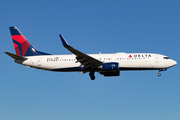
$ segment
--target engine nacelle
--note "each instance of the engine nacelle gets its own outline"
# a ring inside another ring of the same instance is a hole
[[[100,74],[103,74],[105,76],[119,76],[120,75],[120,71],[116,71],[112,72],[100,72]]]
[[[99,68],[105,71],[107,70],[108,71],[115,70],[119,70],[119,63],[113,62],[109,62],[111,63],[105,63],[102,65],[97,68]]]

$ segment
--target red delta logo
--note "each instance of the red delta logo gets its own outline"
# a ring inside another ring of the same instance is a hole
[[[130,56],[129,54],[129,58],[132,58],[131,54]]]

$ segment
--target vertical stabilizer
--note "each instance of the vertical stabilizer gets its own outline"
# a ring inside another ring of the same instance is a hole
[[[10,29],[11,35],[13,42],[16,53],[16,55],[23,56],[28,56],[43,55],[49,55],[49,54],[41,52],[36,50],[23,35],[18,29],[18,28],[14,26],[15,27],[9,27]]]

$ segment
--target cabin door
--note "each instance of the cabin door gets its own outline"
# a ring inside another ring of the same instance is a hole
[[[41,60],[42,59],[38,58],[37,63],[38,67],[42,66],[41,65]]]
[[[157,63],[159,63],[159,58],[160,57],[156,56],[155,61]]]

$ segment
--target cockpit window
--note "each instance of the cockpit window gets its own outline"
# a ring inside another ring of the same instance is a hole
[[[162,57],[165,59],[171,59],[168,57]]]

